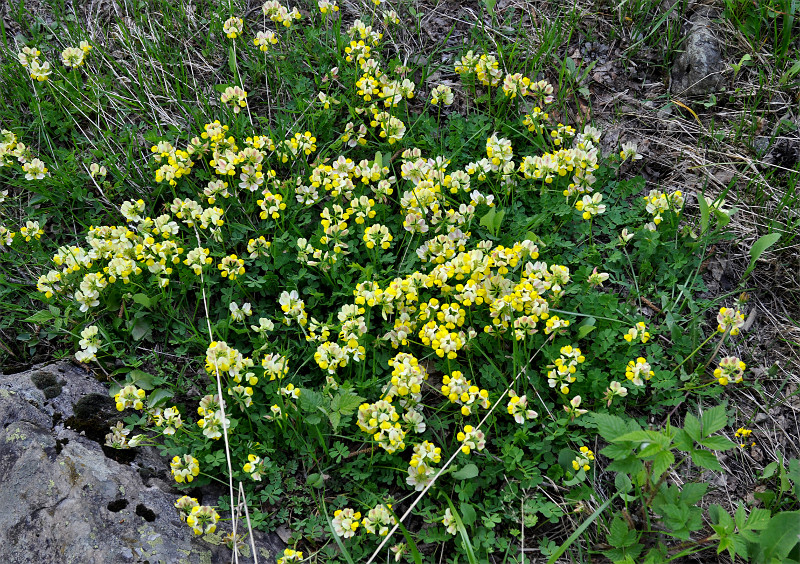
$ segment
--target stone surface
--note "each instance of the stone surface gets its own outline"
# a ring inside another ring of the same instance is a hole
[[[58,363],[11,375],[0,374],[0,562],[11,564],[35,562],[42,564],[191,563],[230,562],[232,552],[222,544],[219,534],[197,538],[181,520],[173,505],[180,493],[158,477],[166,477],[167,464],[153,449],[138,453],[131,462],[122,464],[107,457],[99,444],[89,438],[94,428],[108,424],[102,417],[114,416],[103,405],[108,395],[104,386],[84,371],[67,363]],[[275,556],[284,546],[277,535],[255,534],[259,562],[275,562]],[[88,412],[91,416],[87,430],[82,432],[67,427],[69,421],[79,426]],[[253,561],[248,547],[238,559],[243,564]],[[217,533],[227,532],[222,522]]]
[[[676,95],[689,96],[705,96],[717,90],[723,85],[724,79],[723,73],[724,69],[719,42],[712,32],[712,21],[703,15],[697,15],[693,18],[685,44],[685,50],[677,58],[672,69],[671,92]]]

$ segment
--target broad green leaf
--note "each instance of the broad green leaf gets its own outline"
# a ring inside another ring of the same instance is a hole
[[[702,427],[702,433],[703,437],[707,437],[713,433],[725,427],[727,423],[727,419],[724,406],[718,405],[702,413],[701,419]]]
[[[800,511],[794,511],[790,512],[782,512],[774,515],[768,524],[762,531],[760,535],[760,543],[761,547],[764,552],[764,561],[768,562],[774,558],[782,562],[800,540],[800,536],[798,532],[800,520]]]
[[[44,323],[53,319],[54,315],[50,312],[45,310],[40,310],[35,313],[29,317],[23,320],[23,322],[38,324]]]
[[[151,333],[152,329],[152,325],[150,321],[144,318],[136,319],[131,329],[131,335],[133,339],[137,341],[141,340],[146,337]]]
[[[748,267],[742,277],[742,279],[746,278],[752,271],[755,267],[757,261],[760,257],[768,248],[777,243],[781,236],[781,233],[771,233],[761,237],[755,242],[750,250],[751,259]]]
[[[478,476],[479,472],[478,467],[474,464],[470,463],[465,466],[461,469],[455,472],[451,475],[456,479],[461,480],[466,480],[474,478]]]
[[[684,485],[681,494],[681,500],[686,503],[692,505],[697,504],[704,495],[708,487],[708,483],[699,483],[691,482]]]
[[[691,414],[687,414],[684,421],[684,431],[688,434],[691,439],[695,441],[699,441],[702,437],[701,430],[701,425],[699,420]]]
[[[300,407],[305,411],[312,412],[318,411],[323,406],[323,398],[321,394],[312,390],[304,388],[300,390],[300,394],[298,402]]]
[[[599,434],[607,441],[611,442],[629,431],[629,427],[623,419],[619,417],[600,413],[594,413],[592,417],[597,427]]]
[[[133,369],[127,375],[127,381],[131,384],[145,390],[154,390],[154,377],[153,375],[138,369]]]
[[[630,530],[625,520],[618,516],[615,516],[609,528],[609,532],[607,536],[607,543],[618,548],[623,548],[631,545],[635,539],[631,540],[629,537]]]
[[[150,408],[158,407],[161,404],[165,403],[167,399],[168,399],[174,396],[173,392],[163,388],[159,388],[150,393],[148,400],[148,404]]]
[[[656,431],[646,430],[639,430],[626,433],[613,440],[613,442],[617,442],[626,441],[642,443],[655,443],[665,448],[669,447],[670,438]]]
[[[712,436],[698,441],[699,444],[711,450],[718,451],[724,451],[732,449],[737,445],[725,437],[717,435],[718,436]]]
[[[476,512],[473,505],[465,502],[460,503],[461,516],[463,521],[466,526],[471,526],[475,522],[476,518]]]
[[[581,340],[594,330],[596,329],[595,322],[596,324],[596,319],[592,317],[589,317],[582,322],[578,327],[578,340]]]
[[[762,530],[767,527],[771,518],[771,513],[768,509],[754,508],[751,512],[742,528],[753,530]]]
[[[347,415],[352,414],[364,401],[366,399],[351,392],[336,395],[331,402],[331,410],[339,413],[343,415]]]
[[[134,302],[145,307],[150,308],[153,300],[145,294],[141,293],[136,293],[138,294],[134,294],[132,298]]]
[[[321,474],[317,473],[313,473],[308,475],[306,480],[306,484],[314,488],[318,488],[322,487],[324,482]]]
[[[652,468],[653,476],[653,480],[657,480],[675,461],[675,458],[671,451],[665,450],[657,453],[653,459],[653,464]]]
[[[691,453],[691,457],[694,463],[704,468],[717,471],[721,471],[722,469],[716,457],[712,452],[698,449]]]

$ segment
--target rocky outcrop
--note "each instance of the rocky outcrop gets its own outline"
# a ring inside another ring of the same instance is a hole
[[[0,562],[11,564],[35,562],[42,564],[191,563],[230,562],[232,554],[217,534],[196,538],[173,507],[174,500],[182,494],[167,483],[167,464],[153,450],[130,454],[130,459],[119,462],[108,457],[99,443],[89,438],[101,430],[105,433],[115,411],[107,409],[110,399],[104,386],[90,375],[67,363],[57,363],[12,375],[0,375]],[[283,545],[277,536],[257,533],[255,537],[259,562],[273,562]],[[238,560],[243,563],[253,561],[248,546]],[[216,499],[206,499],[203,503],[214,503]]]
[[[676,59],[672,69],[670,89],[673,95],[684,96],[705,96],[721,88],[724,83],[723,73],[725,69],[720,49],[720,43],[713,33],[712,20],[702,13],[696,13],[692,19],[685,45],[684,50]]]

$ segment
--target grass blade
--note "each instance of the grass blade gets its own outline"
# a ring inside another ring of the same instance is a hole
[[[605,502],[585,521],[575,531],[551,556],[548,560],[546,564],[554,564],[556,561],[589,526],[611,503],[616,496],[613,496]]]

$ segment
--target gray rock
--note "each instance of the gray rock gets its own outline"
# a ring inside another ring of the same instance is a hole
[[[166,463],[150,452],[137,457],[140,463],[122,464],[105,456],[101,446],[76,430],[64,427],[62,422],[76,417],[74,405],[89,394],[108,395],[102,384],[81,370],[65,362],[13,375],[0,375],[0,562],[11,564],[37,562],[45,564],[188,563],[228,562],[232,554],[221,541],[221,535],[207,535],[198,539],[181,519],[172,503],[182,494],[156,478],[150,486],[144,484],[135,466],[148,466],[153,476],[162,473]],[[256,533],[254,538],[260,562],[274,562],[275,555],[285,546],[277,536]],[[249,545],[239,559],[242,564],[252,562]],[[221,523],[217,532],[225,534],[225,523]],[[57,386],[62,391],[54,396]]]
[[[724,81],[723,73],[724,67],[720,51],[720,46],[711,29],[712,23],[706,16],[694,16],[685,45],[685,51],[678,56],[672,68],[671,92],[676,95],[691,96],[704,96],[721,88]]]

